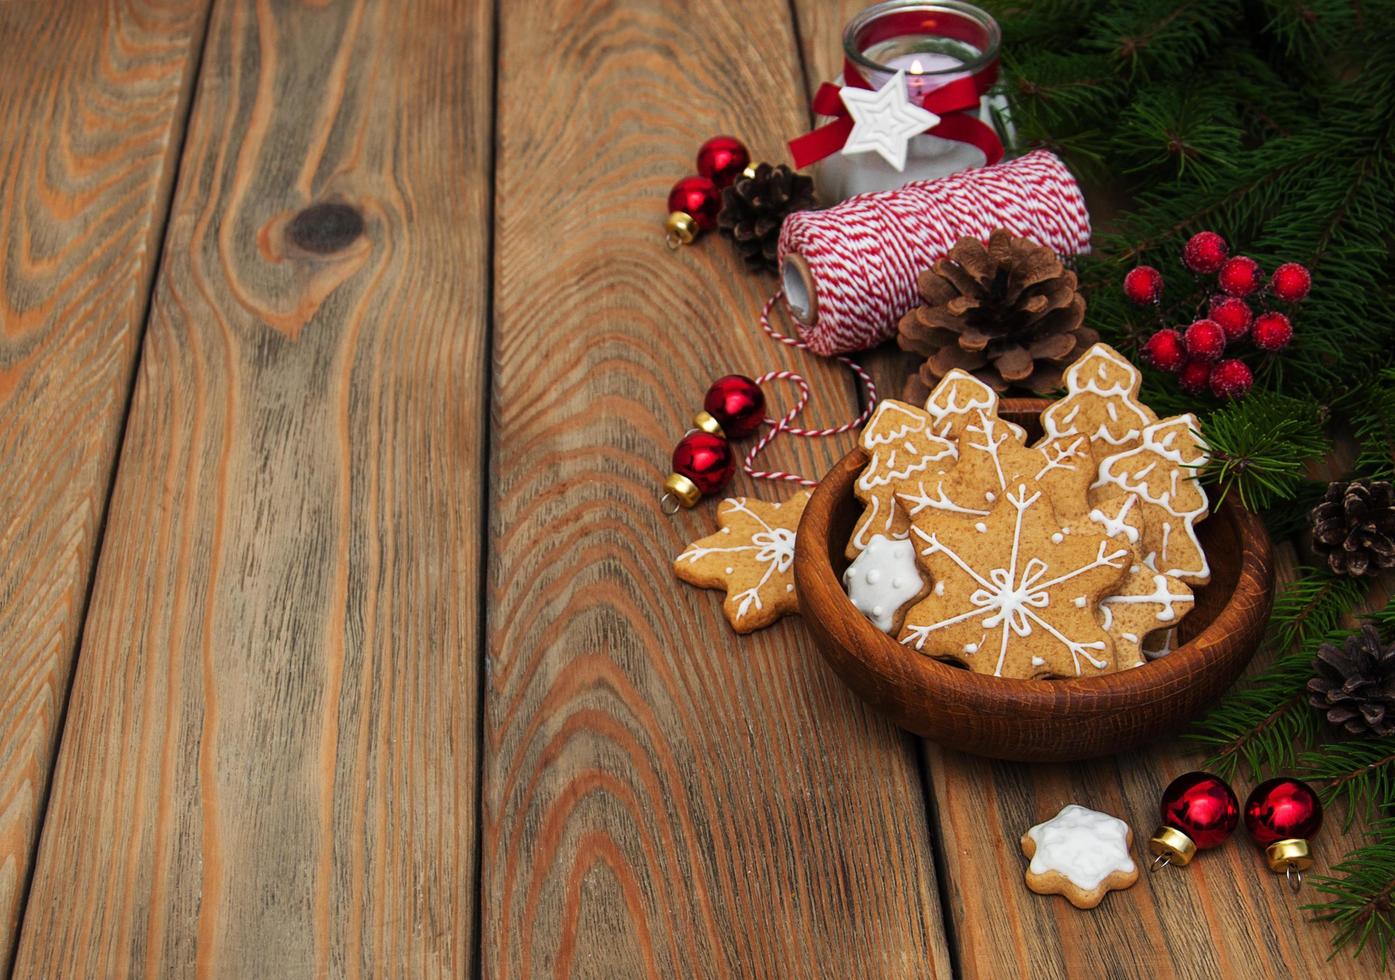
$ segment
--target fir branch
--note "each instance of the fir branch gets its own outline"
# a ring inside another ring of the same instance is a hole
[[[1345,805],[1344,828],[1349,827],[1358,814],[1374,815],[1376,808],[1395,803],[1395,737],[1354,739],[1331,743],[1301,755],[1295,768],[1301,777],[1314,784],[1327,808],[1339,800]]]
[[[1205,425],[1205,439],[1210,449],[1210,458],[1202,477],[1220,485],[1221,499],[1234,490],[1246,507],[1255,512],[1273,506],[1276,502],[1293,499],[1305,481],[1304,463],[1325,454],[1331,446],[1322,433],[1317,404],[1264,391],[1255,391],[1248,397],[1211,414]]]
[[[1347,854],[1344,860],[1332,867],[1333,875],[1314,875],[1308,879],[1315,890],[1330,897],[1327,901],[1303,905],[1304,910],[1314,912],[1316,920],[1331,922],[1337,926],[1332,939],[1333,955],[1350,945],[1354,959],[1369,945],[1374,946],[1383,971],[1388,963],[1390,950],[1395,944],[1395,819],[1378,821],[1371,829],[1367,843]]]

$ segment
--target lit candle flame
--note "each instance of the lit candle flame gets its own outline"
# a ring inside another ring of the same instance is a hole
[[[911,73],[916,75],[924,73],[923,65],[919,59],[913,59],[910,69]]]

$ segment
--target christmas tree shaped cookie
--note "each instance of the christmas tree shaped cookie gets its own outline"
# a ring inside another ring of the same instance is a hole
[[[1196,475],[1209,458],[1199,434],[1199,424],[1194,415],[1187,414],[1168,418],[1143,428],[1140,446],[1102,460],[1090,498],[1093,506],[1102,509],[1114,506],[1123,495],[1137,494],[1142,528],[1138,549],[1145,563],[1154,570],[1192,585],[1205,584],[1210,578],[1209,563],[1196,535],[1195,524],[1206,517],[1210,505]]]
[[[935,472],[953,463],[955,444],[931,432],[931,416],[923,410],[903,402],[889,399],[882,401],[861,433],[860,442],[869,459],[854,485],[854,493],[865,506],[847,546],[846,553],[852,559],[866,548],[872,537],[879,534],[892,539],[904,538],[908,534],[909,518],[895,503],[894,493],[897,483]]]
[[[783,503],[768,503],[748,498],[728,498],[717,509],[719,531],[690,544],[673,562],[676,576],[699,587],[726,590],[723,610],[734,631],[744,634],[769,625],[785,614],[799,610],[793,575],[793,565],[797,526],[811,494],[806,489]]]
[[[1096,343],[1066,371],[1067,394],[1040,414],[1044,433],[1036,445],[1044,449],[1054,448],[1074,453],[1084,450],[1096,464],[1106,457],[1140,445],[1143,429],[1157,421],[1156,414],[1138,399],[1142,377],[1136,367],[1106,343]]]
[[[913,523],[912,535],[921,563],[934,583],[930,593],[907,613],[900,635],[901,642],[925,654],[957,661],[977,672],[1015,678],[1091,676],[1116,670],[1112,640],[1101,625],[1096,606],[1126,574],[1137,555],[1122,533],[1112,537],[1089,521],[1067,531],[1053,511],[1050,498],[1040,485],[1022,481],[1008,488],[984,517],[936,514],[933,520]]]

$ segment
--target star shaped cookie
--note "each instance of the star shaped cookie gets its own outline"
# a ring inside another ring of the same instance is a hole
[[[769,503],[742,497],[723,500],[717,509],[718,532],[691,543],[674,561],[675,574],[681,579],[699,587],[726,590],[723,610],[732,628],[739,633],[748,633],[771,624],[785,614],[799,611],[792,569],[797,525],[812,493],[805,489],[784,502]]]
[[[1030,862],[1025,874],[1026,885],[1036,894],[1061,894],[1077,908],[1089,909],[1098,905],[1108,891],[1127,889],[1138,880],[1138,869],[1131,855],[1132,832],[1125,822],[1110,815],[1069,803],[1053,818],[1030,828],[1020,841],[1023,852]]]

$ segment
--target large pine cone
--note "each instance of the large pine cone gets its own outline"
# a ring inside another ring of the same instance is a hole
[[[1311,513],[1314,551],[1325,559],[1334,573],[1355,576],[1395,568],[1395,493],[1390,482],[1367,480],[1332,483]]]
[[[1085,302],[1077,290],[1077,279],[1052,250],[998,228],[986,244],[974,238],[961,239],[934,267],[920,274],[917,284],[923,303],[902,317],[898,330],[899,347],[926,358],[918,372],[907,381],[904,399],[918,404],[944,375],[954,368],[964,369],[1000,393],[1014,385],[1043,395],[1060,387],[1064,369],[1099,339],[1097,332],[1083,325]]]
[[[1395,645],[1384,646],[1375,627],[1368,625],[1347,639],[1342,648],[1329,643],[1321,646],[1314,662],[1315,675],[1307,684],[1311,704],[1324,712],[1330,723],[1353,735],[1389,736],[1395,733]]]
[[[722,207],[717,219],[719,230],[732,241],[737,251],[751,268],[758,270],[776,271],[778,238],[784,217],[792,212],[810,209],[815,205],[813,182],[810,177],[793,172],[788,166],[762,163],[755,168],[754,176],[741,176],[722,192]]]

